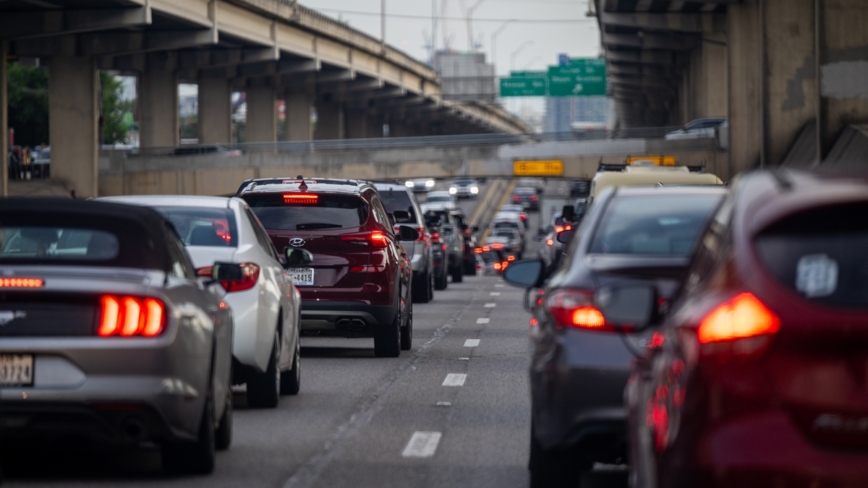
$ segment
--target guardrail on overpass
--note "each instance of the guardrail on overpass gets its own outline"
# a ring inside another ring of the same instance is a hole
[[[645,139],[548,140],[529,134],[516,139],[490,135],[482,139],[469,137],[459,144],[457,139],[426,138],[390,139],[391,144],[385,147],[382,140],[329,141],[335,144],[354,143],[353,147],[323,149],[320,141],[292,144],[307,147],[294,152],[260,151],[234,156],[179,156],[175,157],[145,156],[129,157],[122,151],[108,151],[100,158],[99,195],[143,194],[222,194],[235,192],[239,182],[251,178],[294,176],[300,174],[307,176],[367,179],[403,179],[421,177],[446,178],[460,176],[474,176],[483,177],[514,176],[514,160],[561,160],[564,164],[564,178],[591,178],[601,163],[620,164],[629,156],[675,155],[681,164],[706,166],[707,171],[726,176],[726,153],[721,150],[714,139],[675,140]]]

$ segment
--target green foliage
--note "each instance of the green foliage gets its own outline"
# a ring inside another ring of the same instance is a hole
[[[46,69],[23,66],[13,63],[9,65],[7,81],[9,127],[15,129],[15,144],[32,147],[43,143],[47,143],[49,138],[48,103],[48,73]]]
[[[101,105],[103,128],[103,144],[126,143],[130,125],[126,114],[134,111],[134,101],[121,99],[123,89],[121,80],[105,71],[100,71]]]

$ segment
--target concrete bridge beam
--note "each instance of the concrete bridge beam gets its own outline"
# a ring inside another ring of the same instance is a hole
[[[292,89],[286,91],[284,96],[285,106],[285,124],[286,140],[291,141],[308,141],[313,140],[313,128],[312,124],[313,102],[313,98],[308,92]]]
[[[246,142],[252,143],[269,142],[277,142],[277,123],[278,111],[276,93],[276,88],[269,86],[249,87],[246,92],[247,114]]]
[[[49,60],[49,77],[56,81],[49,84],[49,135],[52,148],[52,179],[60,181],[79,198],[98,197],[99,85],[99,78],[94,59],[77,57],[54,57]]]
[[[208,73],[200,76],[198,86],[198,127],[200,144],[227,144],[232,142],[231,127],[231,91],[229,79],[216,73]]]
[[[169,66],[165,63],[159,63],[151,59],[148,63],[147,68],[142,71],[139,77],[139,87],[138,100],[140,115],[140,147],[162,147],[177,146],[179,142],[179,111],[178,88],[178,76],[173,66]]]
[[[345,126],[345,115],[343,105],[339,103],[331,102],[321,101],[316,104],[317,119],[314,137],[317,140],[344,139],[346,135]]]

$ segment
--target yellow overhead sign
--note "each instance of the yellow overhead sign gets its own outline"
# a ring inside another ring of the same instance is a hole
[[[661,166],[676,166],[676,160],[674,156],[633,156],[627,158],[626,163],[627,165],[631,165],[633,162],[643,160],[649,161],[653,161],[656,165]]]
[[[562,176],[564,172],[563,161],[559,160],[543,160],[539,161],[514,161],[514,175],[519,176]]]

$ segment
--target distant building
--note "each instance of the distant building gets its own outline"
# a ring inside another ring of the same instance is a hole
[[[590,97],[546,97],[546,112],[543,125],[543,132],[571,132],[575,123],[600,123],[607,124],[610,117],[611,100],[604,96],[594,96]]]
[[[198,111],[198,95],[188,95],[186,96],[181,96],[179,99],[179,112],[181,117],[186,117],[193,116],[197,115]]]
[[[495,80],[495,69],[493,65],[486,63],[486,57],[484,53],[462,53],[450,51],[438,51],[434,56],[433,67],[441,75],[441,93],[444,100],[475,101],[493,103],[497,96],[497,92]]]

